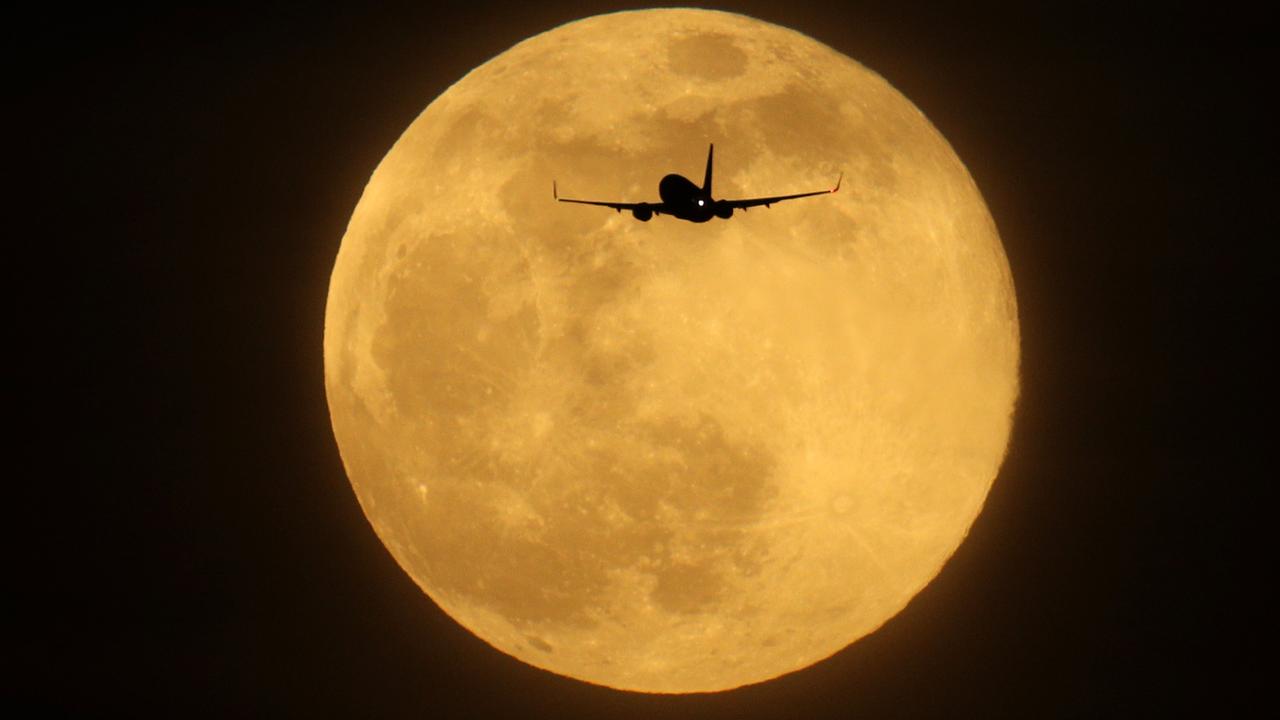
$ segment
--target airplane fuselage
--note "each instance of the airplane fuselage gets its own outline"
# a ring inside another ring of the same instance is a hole
[[[709,221],[714,217],[729,218],[732,214],[734,209],[716,202],[707,192],[690,180],[681,175],[672,173],[663,177],[659,183],[658,191],[665,207],[665,212],[684,220],[700,223]]]

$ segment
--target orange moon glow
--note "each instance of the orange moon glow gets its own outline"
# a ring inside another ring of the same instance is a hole
[[[536,667],[614,688],[667,693],[723,690],[772,678],[828,657],[886,622],[937,574],[974,522],[1004,456],[1018,387],[1019,336],[1012,280],[993,221],[964,165],[920,111],[871,70],[804,35],[743,16],[699,10],[654,10],[593,17],[530,38],[469,73],[427,107],[379,164],[352,216],[332,276],[325,321],[324,372],[333,427],[352,486],[374,529],[403,568],[444,611],[487,643]],[[698,178],[710,142],[716,143],[716,196],[743,197],[821,189],[843,171],[842,190],[698,225],[660,216],[645,224],[607,209],[554,203],[551,184],[576,197],[657,201],[656,181],[670,171]]]

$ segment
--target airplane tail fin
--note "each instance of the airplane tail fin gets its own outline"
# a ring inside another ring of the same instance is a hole
[[[705,195],[710,195],[712,186],[713,166],[714,143],[710,144],[702,190]]]

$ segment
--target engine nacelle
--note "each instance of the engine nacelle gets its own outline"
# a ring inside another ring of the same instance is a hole
[[[642,208],[634,208],[632,211],[634,218],[640,221],[645,222],[649,221],[653,215],[653,211],[648,208],[640,207]]]
[[[715,204],[713,211],[716,216],[722,219],[728,219],[732,217],[734,210],[734,208],[727,203],[722,201]]]

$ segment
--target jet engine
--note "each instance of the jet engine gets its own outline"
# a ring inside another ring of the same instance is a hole
[[[650,220],[653,215],[653,211],[648,208],[641,207],[639,208],[634,208],[632,211],[633,216],[639,221],[646,222]]]
[[[725,202],[721,201],[716,203],[713,211],[716,216],[722,219],[728,219],[733,215],[734,209],[732,206]]]

